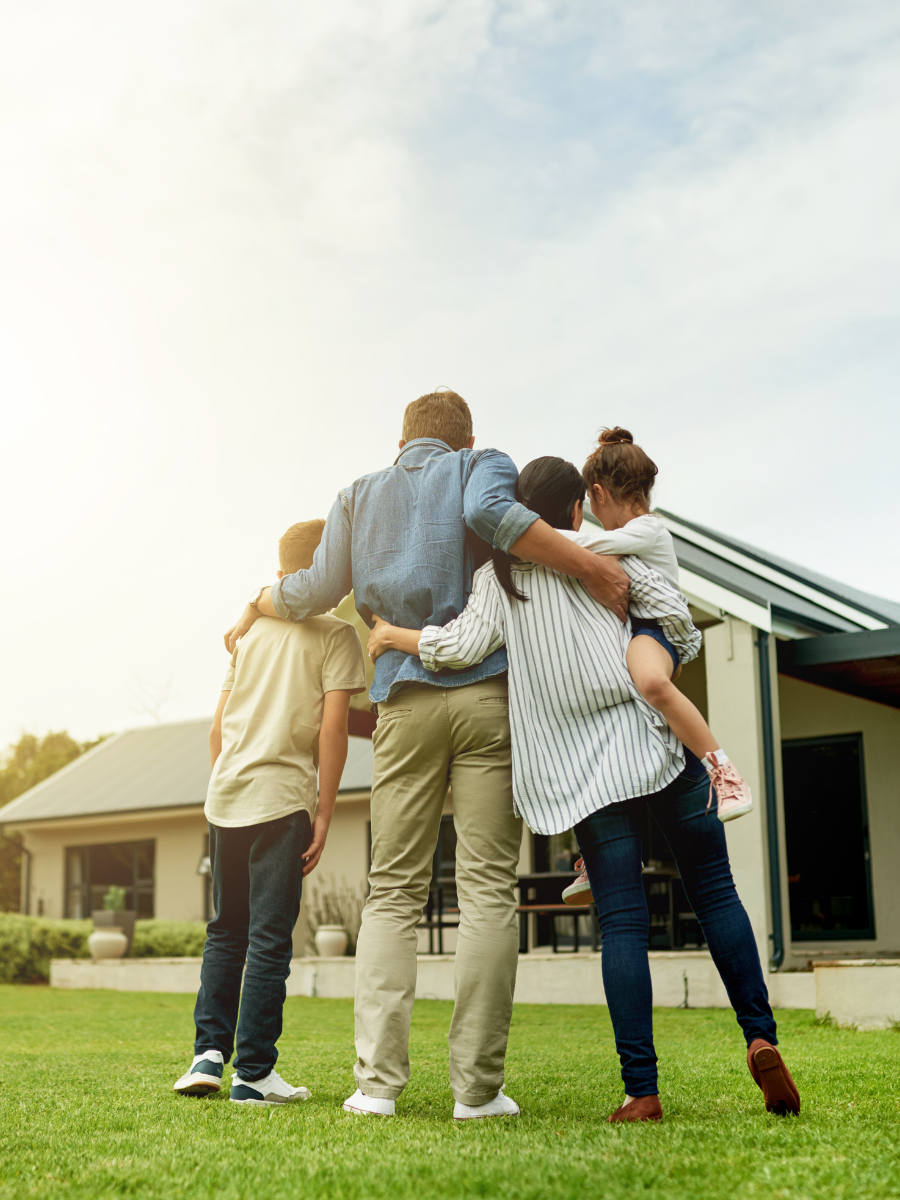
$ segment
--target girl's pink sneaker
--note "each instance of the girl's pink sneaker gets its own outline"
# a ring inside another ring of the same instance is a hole
[[[711,807],[714,793],[717,797],[717,814],[720,821],[725,822],[735,819],[751,811],[753,807],[753,799],[749,786],[742,778],[723,751],[707,753],[704,760],[710,779],[710,790],[707,810]]]
[[[565,904],[575,906],[586,906],[593,903],[593,897],[586,869],[580,876],[571,884],[562,891],[562,898]]]

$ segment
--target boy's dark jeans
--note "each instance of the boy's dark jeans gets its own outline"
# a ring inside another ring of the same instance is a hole
[[[641,875],[641,827],[645,804],[649,806],[674,855],[686,892],[747,1041],[760,1037],[775,1045],[776,1030],[751,925],[734,886],[729,863],[724,828],[716,816],[715,800],[707,813],[708,781],[687,770],[665,789],[653,795],[608,805],[574,827],[597,907],[602,933],[602,975],[627,1095],[638,1097],[657,1093],[657,1063],[652,1036],[652,994],[648,955],[649,917]]]
[[[311,842],[310,816],[304,809],[270,822],[238,828],[209,827],[214,916],[208,927],[201,972],[201,983],[194,1014],[196,1028],[195,1055],[213,1049],[221,1051],[226,1063],[231,1059],[237,1029],[235,1068],[242,1078],[250,1082],[267,1077],[279,1056],[275,1045],[282,1031],[282,1012],[292,953],[292,935],[299,913],[302,884],[302,856]]]

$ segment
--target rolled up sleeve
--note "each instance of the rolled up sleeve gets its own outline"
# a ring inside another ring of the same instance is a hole
[[[481,538],[496,548],[508,552],[513,544],[539,519],[537,515],[515,500],[515,492],[518,470],[507,454],[489,448],[479,455],[466,485],[464,500],[464,516],[466,525]]]
[[[340,493],[327,518],[325,528],[311,567],[286,576],[271,587],[271,595],[273,606],[280,617],[296,623],[328,611],[339,603],[352,590],[351,529],[348,503],[346,493]]]

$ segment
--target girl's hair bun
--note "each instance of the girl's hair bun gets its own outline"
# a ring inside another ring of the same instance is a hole
[[[633,444],[633,438],[631,433],[625,429],[617,426],[610,429],[605,427],[601,430],[598,441],[599,447],[610,446],[620,444]]]

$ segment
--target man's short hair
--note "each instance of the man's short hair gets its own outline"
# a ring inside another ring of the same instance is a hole
[[[324,519],[316,519],[294,524],[284,533],[279,542],[279,567],[286,575],[311,568],[315,551],[321,540],[325,524]]]
[[[465,400],[452,390],[443,390],[421,396],[406,407],[401,434],[405,442],[420,438],[435,438],[445,442],[452,450],[457,451],[467,447],[473,434],[471,413]]]

